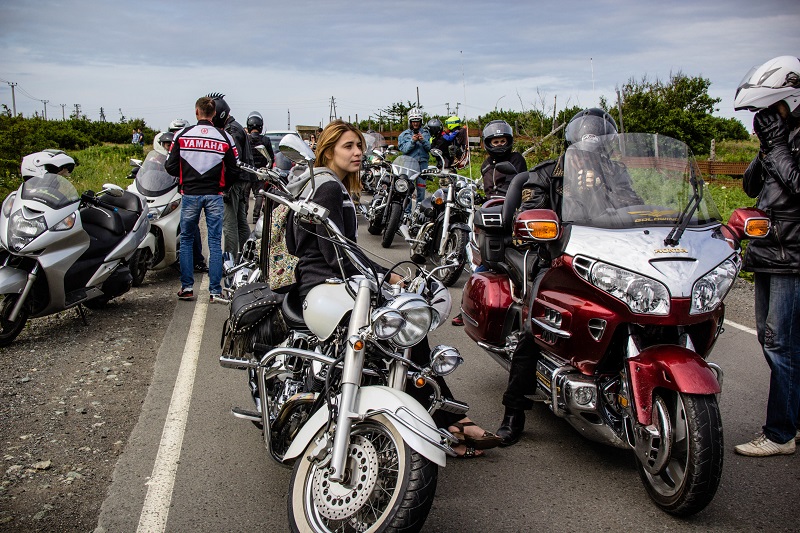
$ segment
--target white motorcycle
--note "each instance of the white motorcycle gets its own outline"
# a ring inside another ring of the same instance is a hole
[[[19,335],[29,318],[45,316],[76,306],[99,307],[131,289],[132,277],[127,263],[149,231],[148,206],[141,197],[112,184],[105,184],[99,194],[89,191],[79,196],[71,182],[61,175],[46,173],[27,180],[4,200],[0,217],[0,346],[7,346]]]
[[[450,432],[437,428],[430,414],[438,408],[463,415],[469,406],[443,397],[434,378],[452,372],[463,361],[455,348],[437,345],[431,352],[430,364],[421,368],[408,359],[412,347],[424,341],[429,331],[445,321],[451,305],[447,289],[429,274],[421,271],[403,287],[383,282],[359,248],[328,219],[328,210],[304,198],[313,197],[313,152],[301,141],[288,137],[281,142],[281,151],[296,161],[305,161],[311,170],[311,195],[293,194],[265,172],[259,173],[275,187],[266,196],[290,208],[290,215],[310,223],[324,225],[340,253],[345,255],[363,274],[344,280],[333,280],[313,288],[302,303],[291,291],[286,296],[275,293],[261,282],[243,286],[234,295],[223,339],[222,367],[249,369],[256,410],[233,409],[234,415],[262,426],[266,446],[274,460],[294,467],[288,494],[288,512],[291,531],[420,531],[432,505],[439,466],[444,466],[446,455],[455,456],[450,444],[457,442]],[[409,382],[418,388],[430,384],[434,390],[431,406],[427,409],[403,390]]]

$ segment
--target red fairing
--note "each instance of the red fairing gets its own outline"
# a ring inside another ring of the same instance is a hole
[[[498,345],[504,342],[503,334],[506,315],[513,302],[507,275],[496,274],[489,271],[473,273],[464,287],[461,306],[464,314],[464,325],[466,333],[473,340]]]
[[[646,349],[637,356],[626,361],[629,378],[631,383],[634,406],[638,421],[642,424],[650,424],[652,420],[652,405],[653,389],[660,388],[691,394],[707,395],[721,393],[721,388],[713,371],[701,357],[691,350],[681,347],[669,345],[661,345]]]

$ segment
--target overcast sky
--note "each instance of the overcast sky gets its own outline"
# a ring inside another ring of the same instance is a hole
[[[77,102],[86,116],[97,121],[103,106],[107,120],[118,121],[121,115],[144,118],[149,126],[163,130],[174,117],[194,121],[194,100],[209,92],[223,92],[235,118],[244,123],[250,111],[261,111],[268,130],[328,123],[332,96],[338,117],[362,120],[399,101],[420,101],[427,113],[443,115],[457,106],[460,116],[475,117],[494,109],[547,109],[597,105],[601,96],[615,102],[615,88],[634,78],[666,79],[674,72],[711,79],[711,96],[722,98],[717,116],[739,118],[749,129],[752,113],[732,111],[735,87],[750,68],[778,55],[800,55],[800,12],[797,0],[537,1],[505,0],[346,1],[270,0],[257,2],[113,0],[28,1],[0,0],[0,103],[12,107],[10,82],[16,83],[16,109],[27,117],[46,106],[48,118],[61,118],[63,103],[67,117]]]

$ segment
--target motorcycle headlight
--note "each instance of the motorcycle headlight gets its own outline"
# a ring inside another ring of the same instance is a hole
[[[18,210],[9,218],[8,235],[8,241],[10,248],[14,251],[20,251],[42,233],[48,229],[43,214],[32,219],[25,219],[22,214],[22,210]]]
[[[468,209],[473,206],[473,191],[469,188],[462,188],[457,194],[456,199],[457,203],[463,207]]]
[[[462,357],[456,348],[444,345],[437,345],[431,352],[431,370],[436,374],[440,376],[444,376],[451,373],[464,362]]]
[[[172,212],[180,207],[181,202],[181,198],[179,198],[166,205],[162,213],[155,218],[165,217]]]
[[[399,333],[401,329],[405,326],[406,322],[401,313],[391,308],[382,308],[375,311],[372,316],[372,326],[373,332],[378,339],[387,340],[393,337]]]
[[[698,314],[712,311],[721,303],[731,287],[739,271],[739,263],[732,258],[730,258],[719,265],[694,283],[692,290],[690,314]],[[737,259],[739,256],[732,256]]]
[[[408,191],[409,187],[409,184],[407,180],[403,179],[397,179],[395,182],[394,187],[396,191],[400,193],[404,193]]]
[[[622,301],[635,313],[640,314],[665,315],[669,314],[670,306],[670,297],[667,288],[661,283],[655,280],[606,263],[598,262],[593,265],[590,276],[590,280],[593,285]]]
[[[52,231],[63,231],[71,229],[74,225],[77,218],[77,212],[72,212],[66,217],[51,228]]]
[[[389,303],[387,307],[397,312],[404,319],[405,323],[390,340],[395,344],[401,347],[410,347],[415,345],[422,341],[430,330],[434,320],[434,311],[422,296],[415,294],[410,294],[406,293],[398,296]]]
[[[10,215],[14,200],[16,196],[16,191],[7,196],[2,205],[2,213],[7,219]]]

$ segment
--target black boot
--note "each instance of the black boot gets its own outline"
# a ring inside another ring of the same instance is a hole
[[[513,445],[519,440],[523,431],[525,422],[525,415],[524,410],[518,409],[506,408],[503,420],[500,427],[495,433],[502,439],[500,445],[501,447]]]

